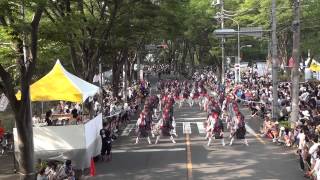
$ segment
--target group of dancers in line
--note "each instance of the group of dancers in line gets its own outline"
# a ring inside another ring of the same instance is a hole
[[[167,80],[158,82],[158,90],[161,94],[157,95],[149,96],[145,101],[143,110],[140,114],[136,126],[136,131],[137,135],[135,144],[138,144],[141,138],[146,138],[149,144],[153,144],[151,142],[150,135],[156,138],[155,143],[156,145],[158,143],[161,137],[169,137],[172,142],[175,143],[174,137],[178,136],[176,132],[176,124],[174,116],[174,105],[177,104],[180,109],[186,101],[190,107],[194,106],[195,101],[199,104],[200,110],[206,111],[208,114],[204,124],[206,131],[206,135],[205,139],[209,141],[206,145],[210,146],[213,140],[220,139],[223,146],[225,146],[224,135],[224,123],[228,131],[230,131],[230,141],[229,145],[232,145],[235,139],[242,139],[248,147],[248,142],[245,136],[246,134],[245,119],[238,106],[235,92],[232,87],[228,87],[224,90],[213,84],[208,84],[203,80],[197,81],[193,83],[186,81],[180,82],[176,80]],[[159,117],[158,113],[159,111],[161,115]],[[157,122],[156,122],[152,119],[157,119]]]

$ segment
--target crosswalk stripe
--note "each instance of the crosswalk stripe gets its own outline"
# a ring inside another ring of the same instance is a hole
[[[202,122],[198,122],[196,123],[200,134],[205,134],[205,130],[204,126]]]
[[[191,129],[190,122],[183,122],[183,134],[191,134]]]
[[[181,121],[186,120],[188,120],[186,121],[191,120],[191,121],[194,120],[206,120],[206,118],[178,118],[174,120],[178,121],[183,120]]]
[[[180,125],[184,123],[188,123],[192,124],[203,123],[202,121],[191,122],[185,121],[180,121],[175,123],[178,125],[179,124]]]
[[[135,124],[128,124],[124,130],[123,131],[121,135],[122,136],[128,136],[133,128],[135,127]]]
[[[178,132],[185,134],[192,134],[192,130],[192,128],[194,132],[193,133],[197,133],[197,130],[195,129],[198,129],[198,133],[201,134],[205,134],[206,132],[205,127],[202,121],[190,122],[186,122],[178,121],[180,122],[176,122],[176,129],[178,134],[180,133]],[[131,131],[135,128],[135,124],[128,124],[121,134],[121,136],[129,136]]]

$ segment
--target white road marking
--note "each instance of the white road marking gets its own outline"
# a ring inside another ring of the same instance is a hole
[[[190,121],[195,120],[206,120],[206,118],[177,118],[174,120],[179,121],[183,120],[181,121],[186,120],[192,120]]]
[[[183,122],[183,134],[191,134],[191,129],[190,122]]]
[[[121,135],[122,136],[128,136],[133,128],[135,127],[135,124],[128,124],[124,130],[123,131]]]
[[[206,132],[204,127],[203,122],[197,122],[196,125],[197,123],[198,130],[200,134],[205,134]]]
[[[127,150],[113,150],[112,153],[123,153],[138,152],[169,152],[184,151],[187,149],[183,148],[173,148],[171,149],[146,149],[130,150],[131,149]]]

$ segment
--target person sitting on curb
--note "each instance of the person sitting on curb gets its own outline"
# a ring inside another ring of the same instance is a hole
[[[293,143],[293,141],[294,139],[292,130],[288,129],[290,128],[281,127],[280,130],[279,137],[282,142],[288,147],[291,147]]]
[[[271,129],[270,129],[273,140],[273,142],[277,142],[279,137],[279,122],[277,121],[273,123],[272,122],[272,126]]]
[[[60,179],[75,180],[75,173],[73,169],[71,160],[66,160],[65,164],[62,166],[60,168],[57,173],[57,179]]]
[[[272,127],[271,116],[269,113],[265,118],[264,122],[263,123],[262,132],[262,136],[265,137],[266,137],[270,136],[270,132]]]

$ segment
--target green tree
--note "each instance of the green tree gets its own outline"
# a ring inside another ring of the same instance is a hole
[[[5,34],[1,40],[7,40],[15,50],[7,52],[10,57],[5,57],[4,61],[0,61],[0,90],[5,93],[9,101],[15,116],[18,138],[18,147],[19,153],[17,158],[22,179],[35,179],[34,156],[33,134],[30,103],[31,104],[29,93],[31,92],[29,87],[35,70],[37,60],[38,48],[38,31],[39,25],[46,3],[46,1],[39,0],[29,1],[24,4],[20,4],[20,1],[1,1],[0,6],[0,29],[1,34]],[[11,63],[14,59],[18,67],[19,81],[19,86],[21,90],[21,100],[18,100],[15,95],[15,86],[12,75],[5,68],[8,62]],[[26,8],[26,18],[20,14],[19,9]],[[25,42],[25,54],[23,45]]]

